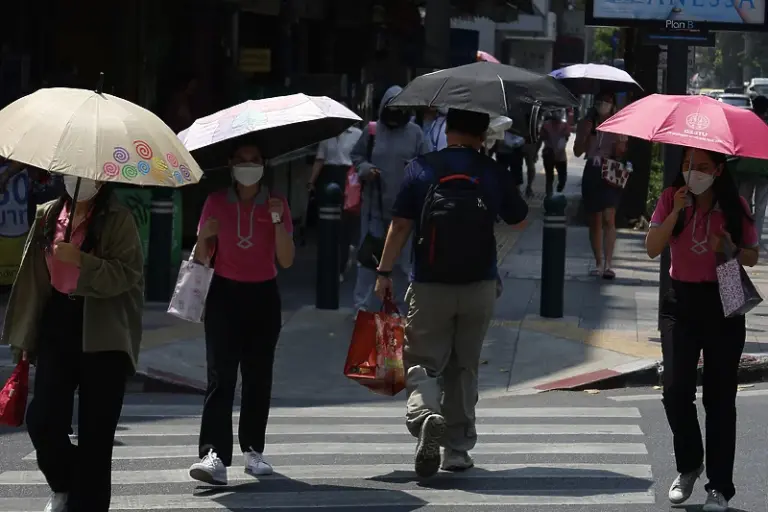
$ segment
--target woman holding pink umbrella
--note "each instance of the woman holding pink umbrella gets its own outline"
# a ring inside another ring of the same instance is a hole
[[[687,501],[706,466],[707,476],[705,512],[725,512],[735,493],[733,471],[735,455],[737,372],[746,337],[745,315],[740,312],[726,316],[723,307],[723,282],[719,282],[717,267],[731,255],[743,266],[754,266],[758,260],[757,233],[746,201],[739,196],[736,186],[726,167],[726,154],[768,159],[768,152],[760,142],[768,136],[768,127],[754,114],[705,97],[652,95],[634,103],[601,125],[597,130],[639,137],[656,142],[686,146],[680,173],[674,183],[662,193],[652,218],[646,241],[647,254],[654,259],[669,245],[671,255],[670,286],[660,303],[660,324],[663,358],[663,402],[672,433],[678,474],[669,489],[669,500],[676,505]],[[696,406],[697,367],[702,350],[705,364],[703,388],[706,417],[706,440],[702,441]]]

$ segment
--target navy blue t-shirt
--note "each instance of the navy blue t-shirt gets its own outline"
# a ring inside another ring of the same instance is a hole
[[[461,173],[477,178],[482,188],[484,200],[490,211],[507,223],[514,224],[522,222],[527,216],[528,206],[520,194],[512,174],[492,159],[470,148],[458,147],[448,147],[439,152],[421,156],[410,162],[405,169],[405,177],[392,210],[392,216],[414,221],[414,245],[419,237],[421,215],[426,196],[431,185],[435,184],[438,164],[443,166],[442,172]],[[410,279],[416,282],[421,281],[418,272],[420,262],[416,259]],[[492,268],[488,268],[488,280],[494,280],[497,275],[497,263],[495,259]]]

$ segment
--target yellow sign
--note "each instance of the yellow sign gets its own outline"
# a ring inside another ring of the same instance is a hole
[[[271,70],[271,49],[249,48],[240,48],[239,70],[248,73],[269,73]]]

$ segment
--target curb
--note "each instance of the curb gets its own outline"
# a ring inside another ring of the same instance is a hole
[[[539,385],[534,388],[537,392],[554,391],[583,391],[592,389],[599,390],[605,390],[625,388],[655,386],[661,385],[664,371],[663,364],[659,361],[642,360],[634,363],[587,373]],[[738,384],[746,384],[764,382],[768,382],[768,354],[743,354],[739,365],[738,378]],[[698,366],[698,374],[697,385],[701,385],[704,365],[701,359]]]

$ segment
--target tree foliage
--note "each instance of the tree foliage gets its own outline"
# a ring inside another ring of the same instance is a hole
[[[594,29],[594,40],[590,57],[590,61],[596,63],[612,64],[612,59],[615,55],[612,45],[613,34],[618,29],[610,27],[600,27]]]

